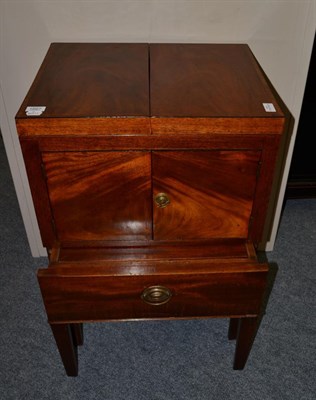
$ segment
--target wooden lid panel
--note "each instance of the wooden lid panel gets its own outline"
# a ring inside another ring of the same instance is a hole
[[[188,134],[281,134],[284,129],[285,117],[277,101],[277,95],[265,76],[248,46],[244,44],[160,44],[130,43],[52,43],[38,73],[16,117],[16,124],[20,136],[57,135],[113,135]],[[37,114],[26,113],[27,107],[45,107],[44,111]]]
[[[43,63],[18,113],[17,118],[34,118],[38,119],[51,117],[60,118],[93,117],[149,117],[149,93],[148,44],[82,43],[52,43]],[[32,117],[26,117],[25,108],[32,106],[46,106],[45,110],[40,116]]]
[[[237,44],[150,44],[151,116],[164,117],[279,117],[283,114],[253,55],[247,45]],[[265,110],[263,103],[271,104],[275,108],[274,112]]]

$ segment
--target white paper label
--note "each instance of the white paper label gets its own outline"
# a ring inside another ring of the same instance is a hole
[[[276,110],[273,104],[274,103],[262,103],[264,108],[266,112],[276,112]]]
[[[25,110],[27,116],[38,116],[42,114],[45,111],[46,107],[47,106],[28,106]]]

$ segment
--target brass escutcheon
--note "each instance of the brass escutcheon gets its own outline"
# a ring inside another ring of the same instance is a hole
[[[169,203],[170,205],[170,200],[166,193],[158,193],[155,197],[155,202],[157,206],[157,207],[161,208],[165,208]]]
[[[163,286],[157,285],[156,286],[152,286],[145,289],[142,293],[141,297],[143,301],[150,305],[160,305],[164,304],[168,302],[172,296],[172,292],[167,288]]]

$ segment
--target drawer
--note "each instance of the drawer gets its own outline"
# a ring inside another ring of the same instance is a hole
[[[263,292],[265,288],[268,266],[254,261],[238,259],[205,259],[201,260],[151,261],[129,261],[58,263],[52,263],[50,268],[38,270],[38,278],[48,317],[50,323],[113,320],[127,320],[171,318],[250,316],[259,314]]]

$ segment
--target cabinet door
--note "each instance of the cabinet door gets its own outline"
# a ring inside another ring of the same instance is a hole
[[[143,240],[151,238],[152,228],[151,179],[151,166],[150,153],[132,151],[130,152],[69,152],[43,153],[43,159],[52,211],[59,241],[98,240],[127,240],[134,239]]]
[[[162,151],[153,153],[153,175],[154,217],[154,239],[159,240],[230,238],[247,238],[260,158],[260,151],[247,150],[239,151],[219,151]]]

